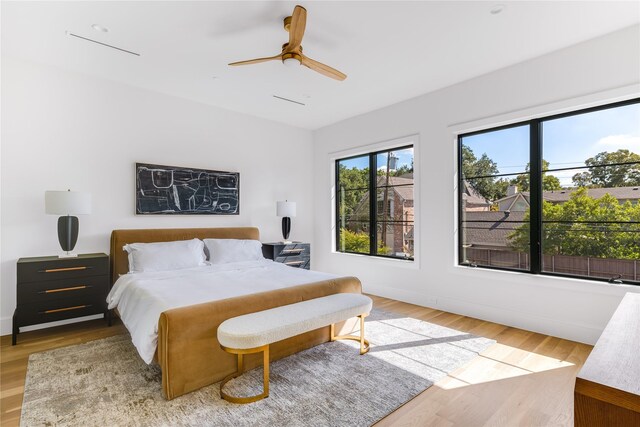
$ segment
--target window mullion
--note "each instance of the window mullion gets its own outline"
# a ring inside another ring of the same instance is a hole
[[[463,210],[464,210],[463,197],[465,181],[463,170],[463,148],[462,150],[463,143],[462,136],[458,136],[457,158],[458,176],[458,263],[462,264],[466,261],[465,256],[465,252],[463,247],[464,237],[462,225],[464,217]]]
[[[342,225],[340,215],[341,198],[340,196],[341,192],[340,183],[340,172],[339,161],[335,160],[335,198],[336,202],[335,211],[335,217],[336,231],[335,229],[336,237],[336,251],[341,251],[341,227]]]
[[[369,211],[370,247],[370,255],[377,255],[377,220],[376,222],[377,208],[377,157],[375,153],[370,153],[369,156],[369,194],[370,204]]]
[[[532,120],[530,124],[530,207],[530,271],[534,273],[540,273],[542,269],[542,246],[541,241],[542,229],[542,157],[541,124],[539,120]]]

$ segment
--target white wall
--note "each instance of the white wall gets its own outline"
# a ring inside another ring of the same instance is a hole
[[[11,332],[10,322],[16,302],[16,260],[21,257],[57,254],[60,250],[57,240],[56,216],[44,215],[44,191],[69,189],[91,191],[93,198],[93,214],[80,217],[80,235],[75,251],[82,253],[99,251],[108,253],[110,231],[118,228],[258,226],[264,242],[280,238],[280,218],[275,217],[275,202],[286,198],[297,202],[298,216],[293,219],[292,238],[311,242],[313,209],[311,160],[313,135],[308,131],[104,80],[2,56],[1,239],[0,314],[2,335]],[[240,216],[134,216],[134,162],[144,162],[240,172]]]
[[[320,129],[314,133],[315,193],[321,195],[316,199],[314,266],[320,270],[359,276],[367,292],[588,343],[594,343],[625,291],[640,292],[640,287],[612,285],[588,281],[456,267],[456,183],[455,132],[529,118],[533,115],[545,115],[565,109],[576,109],[592,103],[631,97],[640,93],[640,27],[636,26],[596,39],[450,87]],[[420,169],[419,212],[420,234],[415,238],[419,248],[418,268],[407,268],[402,262],[335,253],[331,245],[332,231],[331,169],[329,163],[330,153],[413,134],[419,134],[420,148],[415,167]]]

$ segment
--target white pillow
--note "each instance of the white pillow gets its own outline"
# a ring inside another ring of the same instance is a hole
[[[260,260],[264,259],[262,252],[262,246],[261,242],[256,240],[236,239],[205,239],[204,242],[209,253],[209,261],[213,264],[220,264],[243,261]]]
[[[129,273],[173,270],[189,268],[205,265],[204,243],[198,239],[177,241],[150,243],[134,243],[125,245],[123,248],[128,254],[129,266]]]

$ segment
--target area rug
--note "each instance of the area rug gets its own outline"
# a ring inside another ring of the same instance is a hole
[[[161,376],[158,366],[146,365],[139,357],[127,334],[30,355],[21,418],[21,426],[360,426],[371,425],[411,399],[494,343],[494,341],[397,314],[374,310],[365,323],[366,336],[373,343],[370,352],[363,356],[359,355],[356,342],[340,341],[320,345],[271,364],[270,396],[265,400],[245,405],[232,404],[220,399],[218,384],[212,385],[169,402],[161,397]],[[256,394],[261,391],[262,368],[257,368],[228,383],[228,392],[238,395]]]

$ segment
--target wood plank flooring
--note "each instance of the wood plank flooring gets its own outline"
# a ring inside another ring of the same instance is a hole
[[[573,426],[573,389],[575,376],[591,351],[591,346],[467,317],[373,296],[375,307],[496,340],[496,344],[379,422],[376,426]],[[126,329],[118,322],[109,329],[101,319],[88,322],[19,334],[17,346],[11,346],[11,336],[3,336],[0,340],[0,423],[3,427],[18,426],[28,357],[33,353],[126,333]]]

